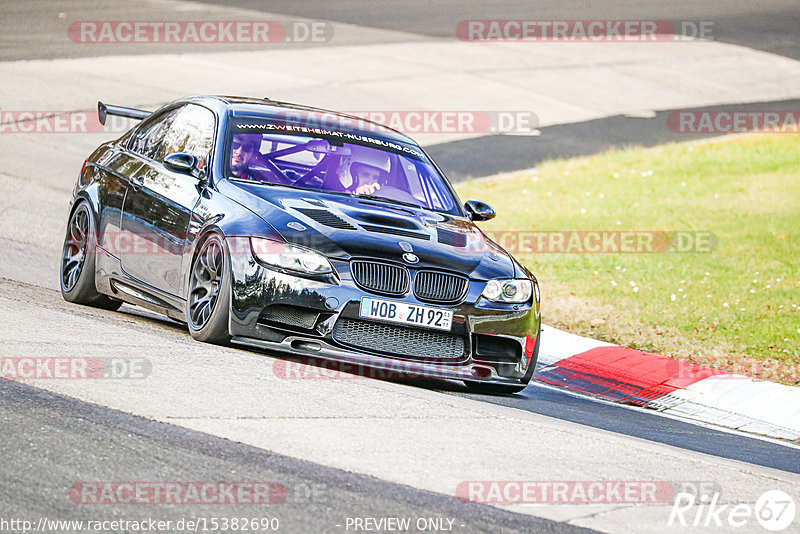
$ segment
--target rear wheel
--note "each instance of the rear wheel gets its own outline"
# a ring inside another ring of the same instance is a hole
[[[230,309],[231,280],[230,271],[230,260],[223,239],[215,232],[204,239],[193,261],[190,275],[186,314],[190,333],[195,340],[217,344],[226,344],[230,339],[228,324]]]
[[[62,252],[62,260],[60,266],[60,286],[63,298],[70,302],[112,310],[118,309],[123,302],[111,298],[98,292],[95,282],[96,242],[95,224],[92,212],[87,202],[80,202],[71,215],[68,224]]]

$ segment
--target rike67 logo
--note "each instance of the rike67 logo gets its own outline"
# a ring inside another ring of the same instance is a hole
[[[787,529],[794,521],[796,514],[796,505],[792,497],[782,490],[771,490],[762,494],[754,505],[743,503],[733,505],[719,503],[720,494],[715,492],[712,496],[702,495],[699,499],[692,493],[677,493],[668,521],[669,527],[714,527],[738,529],[749,532],[753,531],[754,520],[768,531],[778,532]]]

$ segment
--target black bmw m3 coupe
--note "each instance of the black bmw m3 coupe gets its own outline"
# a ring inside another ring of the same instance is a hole
[[[460,380],[476,391],[510,393],[522,390],[532,378],[540,340],[539,287],[533,274],[501,247],[486,237],[474,223],[495,217],[494,209],[474,199],[462,204],[441,170],[410,137],[386,127],[350,115],[269,100],[227,97],[195,97],[178,100],[154,112],[99,103],[100,122],[112,114],[142,121],[118,139],[101,145],[86,159],[76,185],[65,237],[60,275],[62,295],[71,302],[116,310],[123,302],[141,306],[186,323],[193,338],[212,343],[229,343],[427,377]]]

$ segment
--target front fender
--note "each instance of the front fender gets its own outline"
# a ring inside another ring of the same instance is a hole
[[[183,262],[183,287],[187,289],[190,272],[198,246],[206,235],[213,232],[218,233],[228,245],[230,254],[236,254],[240,252],[237,248],[231,247],[230,238],[241,237],[257,236],[279,241],[285,241],[283,237],[267,222],[255,213],[216,191],[210,189],[202,190],[198,200],[193,210],[189,226]]]

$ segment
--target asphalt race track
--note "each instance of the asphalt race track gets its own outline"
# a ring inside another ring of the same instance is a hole
[[[5,488],[27,487],[29,491],[19,491],[12,500],[6,494],[1,502],[4,513],[14,511],[13,515],[28,518],[47,517],[51,518],[90,519],[94,515],[69,502],[65,504],[60,489],[72,484],[75,473],[80,472],[86,481],[104,480],[110,477],[123,480],[149,480],[155,471],[166,480],[182,480],[191,472],[193,480],[210,481],[225,480],[240,473],[249,480],[272,481],[285,486],[285,502],[270,509],[257,511],[267,517],[279,517],[281,532],[314,532],[327,527],[344,526],[347,517],[370,517],[378,510],[382,515],[399,517],[450,518],[458,529],[467,532],[510,532],[578,533],[591,531],[548,520],[506,512],[486,505],[465,505],[456,498],[418,490],[268,452],[204,434],[153,421],[60,396],[7,380],[0,380],[0,418],[6,427],[19,430],[4,437],[4,450],[8,456],[0,478]],[[158,519],[177,521],[186,517],[211,517],[220,514],[209,505],[171,509],[158,515]],[[103,510],[103,517],[124,516],[132,521],[154,515],[152,511],[139,509],[130,514],[125,505],[117,504]],[[254,517],[247,504],[240,504],[224,511],[230,517]],[[32,455],[32,451],[53,451],[48,456]]]
[[[755,3],[734,3],[723,0],[711,0],[700,3],[691,1],[661,2],[654,0],[639,2],[632,0],[617,1],[611,0],[586,1],[568,5],[556,0],[541,0],[532,5],[524,0],[501,1],[459,0],[447,0],[433,4],[424,0],[410,0],[399,5],[389,0],[378,0],[370,3],[369,10],[360,2],[345,2],[334,4],[320,0],[301,2],[282,0],[266,3],[255,0],[210,0],[206,3],[226,5],[289,15],[323,19],[443,38],[450,38],[458,21],[469,19],[539,19],[544,20],[585,19],[659,19],[674,21],[713,21],[717,27],[715,39],[800,59],[800,43],[796,29],[800,19],[796,3],[791,0],[772,0]]]
[[[674,532],[668,524],[672,502],[577,505],[559,503],[494,505],[461,502],[457,488],[466,481],[666,481],[672,484],[706,484],[718,490],[722,504],[753,503],[767,490],[783,490],[800,503],[800,446],[707,427],[534,384],[511,397],[467,394],[461,384],[392,382],[358,377],[332,379],[312,363],[295,368],[301,375],[285,380],[286,361],[261,352],[195,343],[182,325],[126,305],[118,313],[68,305],[58,291],[58,266],[71,189],[82,162],[91,149],[114,135],[98,132],[86,134],[0,134],[0,247],[0,314],[3,357],[69,357],[110,358],[131,372],[95,380],[0,380],[0,532],[23,532],[1,522],[13,519],[130,520],[212,518],[279,518],[281,532],[363,532],[355,520],[394,518],[429,520],[427,532]],[[696,53],[722,57],[770,58],[790,76],[800,55],[800,14],[794,1],[734,5],[729,2],[578,2],[575,8],[553,2],[485,2],[288,2],[159,0],[135,5],[109,0],[100,11],[92,1],[2,4],[1,109],[75,110],[91,108],[98,98],[118,104],[155,107],[173,90],[188,90],[188,73],[239,61],[256,71],[264,57],[258,46],[219,45],[204,57],[192,46],[149,45],[110,47],[78,45],[63,38],[70,20],[155,20],[208,17],[287,20],[312,18],[336,23],[337,46],[381,57],[394,50],[424,51],[426,46],[447,46],[457,21],[470,18],[649,18],[715,21],[717,46]],[[541,127],[539,136],[480,135],[457,139],[437,138],[425,146],[454,179],[530,167],[547,157],[579,155],[633,142],[650,145],[676,139],[662,126],[670,110],[737,106],[741,109],[800,109],[800,93],[766,88],[765,97],[736,94],[735,105],[701,99],[656,109],[648,119],[611,111],[608,115],[565,113]],[[272,482],[285,490],[285,499],[275,504],[86,504],[69,492],[77,483]],[[353,67],[325,65],[325,84],[316,81],[314,71],[304,72],[297,98],[330,99],[332,108],[368,95],[372,80],[353,82]],[[290,69],[301,53],[318,69],[318,54],[335,54],[328,48],[292,43],[275,46],[275,85],[263,91],[291,92]],[[237,75],[210,81],[202,90],[236,92],[239,82],[250,93],[262,82]],[[392,87],[402,86],[402,74],[386,73]],[[151,66],[152,72],[131,72],[131,65]],[[695,55],[681,51],[680,61],[692,61]],[[81,77],[91,70],[92,87]],[[115,101],[120,93],[136,101]],[[748,531],[762,531],[754,519]],[[427,96],[407,88],[414,99]]]

